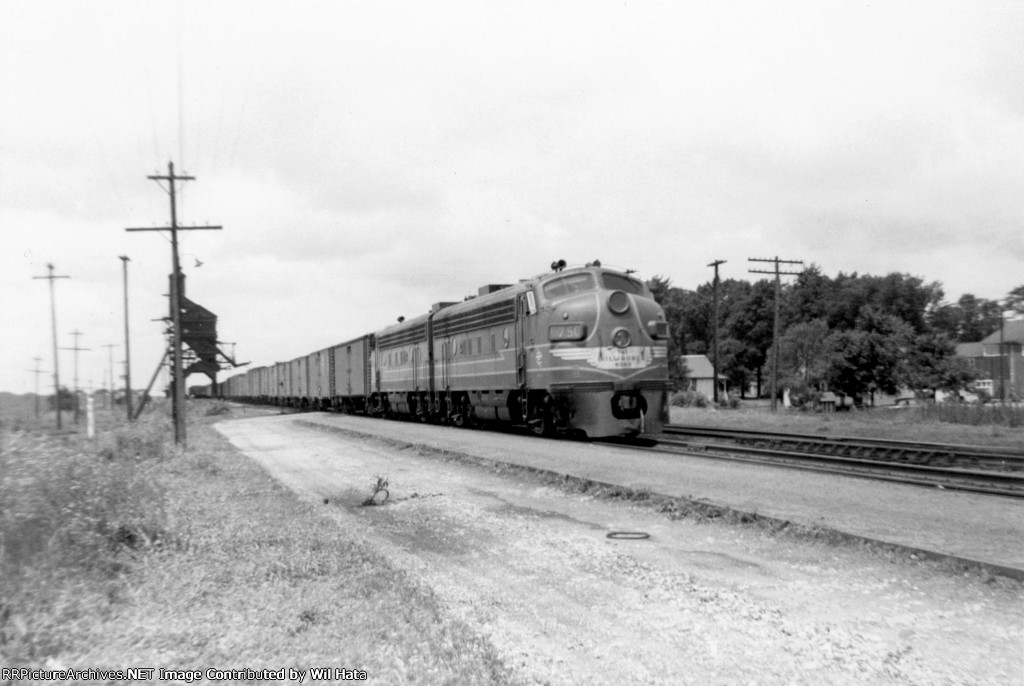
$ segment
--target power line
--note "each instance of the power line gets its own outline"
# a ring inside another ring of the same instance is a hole
[[[774,263],[774,269],[770,271],[762,270],[747,270],[751,273],[775,274],[774,318],[773,329],[773,356],[771,386],[771,412],[777,411],[777,392],[779,345],[779,326],[781,291],[781,275],[798,275],[802,272],[780,271],[780,264],[804,264],[799,260],[784,260],[777,257],[771,258],[747,258],[752,262],[765,262]]]

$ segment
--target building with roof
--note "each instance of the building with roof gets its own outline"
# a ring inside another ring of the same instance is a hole
[[[713,365],[706,355],[700,354],[698,355],[684,355],[680,356],[688,371],[686,384],[683,389],[698,392],[709,398],[714,396],[714,374]],[[720,397],[724,398],[727,392],[727,382],[725,377],[719,374],[718,379]]]
[[[956,346],[956,355],[966,360],[979,373],[973,388],[988,393],[993,399],[1024,400],[1024,319],[1004,321],[1002,327],[980,341],[972,343],[963,343]]]

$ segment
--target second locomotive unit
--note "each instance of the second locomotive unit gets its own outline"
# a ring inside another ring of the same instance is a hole
[[[627,272],[603,267],[599,261],[567,269],[563,260],[553,264],[551,272],[510,285],[485,285],[477,296],[460,303],[436,303],[427,314],[287,362],[254,369],[226,380],[221,389],[225,398],[289,406],[357,412],[375,416],[398,416],[456,424],[501,423],[529,426],[537,434],[564,434],[593,437],[633,436],[661,432],[668,410],[668,326],[664,313],[644,283]]]

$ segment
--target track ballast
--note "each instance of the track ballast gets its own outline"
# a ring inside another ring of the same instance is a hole
[[[999,448],[846,437],[829,438],[811,435],[671,425],[666,427],[662,437],[648,449],[671,453],[697,453],[703,456],[794,468],[949,489],[1012,497],[1024,497],[1024,457],[1017,452]]]

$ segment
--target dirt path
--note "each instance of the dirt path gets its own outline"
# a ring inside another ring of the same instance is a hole
[[[344,530],[376,545],[400,566],[416,574],[447,603],[453,615],[478,628],[527,681],[558,684],[780,684],[908,683],[921,684],[1004,684],[1024,682],[1024,613],[1019,585],[999,580],[986,583],[974,575],[956,577],[928,565],[897,564],[856,550],[778,538],[740,527],[669,520],[644,509],[563,492],[515,478],[363,438],[297,426],[293,416],[224,422],[216,427],[236,445],[303,497],[323,501]],[[390,502],[383,507],[362,507],[378,474],[390,479]],[[611,531],[643,531],[651,536],[645,540],[611,540]]]

